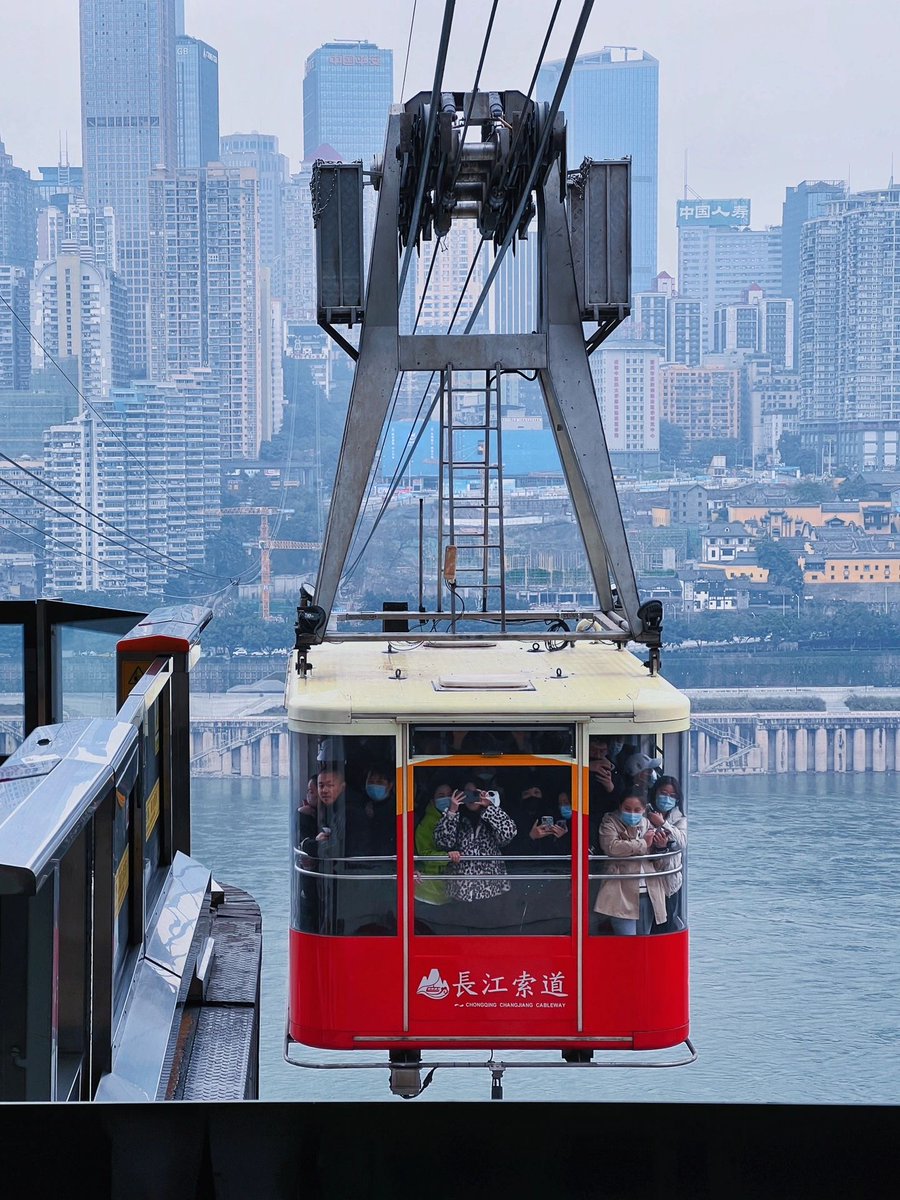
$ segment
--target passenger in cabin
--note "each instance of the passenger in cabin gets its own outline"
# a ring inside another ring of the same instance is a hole
[[[645,798],[638,792],[633,790],[623,797],[617,809],[603,816],[599,830],[599,846],[606,860],[601,862],[603,878],[593,911],[609,919],[614,934],[631,935],[650,933],[654,925],[665,925],[667,917],[663,878],[658,875],[659,864],[666,861],[666,856],[655,857],[668,846],[668,833],[652,825],[647,816]]]
[[[347,787],[344,766],[329,762],[321,766],[317,779],[318,807],[314,812],[307,804],[298,812],[298,845],[304,870],[316,873],[320,878],[307,874],[303,875],[301,894],[301,928],[309,932],[336,933],[336,892],[334,886],[334,876],[344,873],[347,864],[342,860],[353,855],[367,853],[366,831],[360,824],[361,802]]]
[[[524,790],[521,796],[521,802],[529,845],[525,852],[540,855],[571,855],[571,838],[570,825],[572,809],[568,793],[559,792],[555,801],[544,800],[543,790],[538,785],[532,785]],[[569,864],[547,864],[547,869],[552,872],[559,866],[559,873],[570,874]]]
[[[616,789],[617,773],[611,755],[611,743],[606,737],[596,735],[589,738],[588,759],[590,811],[596,816],[601,816],[616,806]]]
[[[448,864],[443,860],[449,857],[451,864],[458,864],[462,855],[456,850],[446,851],[437,845],[434,838],[435,827],[449,809],[454,789],[450,783],[443,782],[437,784],[429,801],[425,812],[415,829],[414,840],[416,857],[437,856],[443,861],[430,863],[416,862],[415,867],[415,898],[424,904],[444,906],[450,901],[444,876]]]
[[[317,785],[318,775],[314,773],[309,779],[306,790],[304,803],[301,807],[301,812],[305,808],[316,812],[318,808],[318,787]]]
[[[396,816],[394,770],[390,764],[372,764],[365,778],[365,799],[363,805],[368,853],[374,855],[394,854],[396,845]]]
[[[626,790],[637,792],[646,800],[650,789],[662,770],[663,764],[661,758],[653,758],[641,751],[637,751],[627,757],[623,764],[624,785]]]
[[[489,923],[493,918],[488,909],[498,909],[494,925],[499,926],[507,924],[506,918],[500,916],[501,902],[511,886],[501,854],[504,847],[510,844],[516,836],[516,824],[500,803],[499,794],[477,788],[474,779],[452,793],[449,807],[434,828],[434,845],[449,853],[458,852],[459,860],[450,863],[445,877],[451,899],[465,903],[477,901],[482,911],[479,923]]]
[[[654,828],[665,831],[667,838],[667,850],[679,851],[661,861],[662,880],[666,897],[667,922],[665,927],[654,926],[653,932],[675,932],[686,928],[683,907],[683,865],[682,852],[686,848],[687,834],[687,819],[683,810],[683,794],[678,780],[672,775],[663,775],[652,785],[647,815]]]

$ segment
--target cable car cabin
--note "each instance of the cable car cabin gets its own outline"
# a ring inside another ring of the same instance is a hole
[[[544,642],[465,643],[336,642],[319,647],[309,674],[290,667],[286,701],[292,738],[292,882],[287,1060],[292,1043],[339,1050],[389,1050],[391,1062],[416,1061],[422,1049],[553,1049],[570,1062],[588,1062],[595,1051],[689,1046],[686,805],[688,705],[686,697],[629,652],[602,642],[581,639],[554,654]]]

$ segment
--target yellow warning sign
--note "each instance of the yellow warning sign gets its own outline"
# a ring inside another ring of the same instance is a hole
[[[160,783],[158,779],[152,789],[148,798],[146,806],[146,831],[145,835],[148,840],[159,818],[160,806]]]
[[[129,864],[129,849],[126,847],[115,874],[115,913],[117,917],[126,898],[128,888]]]
[[[119,704],[123,703],[128,696],[150,666],[153,660],[146,660],[138,661],[126,659],[122,659],[119,663]]]

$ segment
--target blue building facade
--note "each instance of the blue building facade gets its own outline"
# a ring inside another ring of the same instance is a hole
[[[218,52],[208,44],[196,38],[179,36],[176,42],[176,74],[178,166],[182,168],[200,168],[219,160],[219,99]]]
[[[176,74],[175,66],[176,16],[184,8],[174,0],[80,0],[80,53],[83,163],[86,200],[96,210],[110,204],[115,211],[119,241],[118,263],[129,293],[129,357],[133,376],[142,377],[147,365],[146,312],[148,297],[148,178],[156,167],[174,168],[177,164]]]
[[[340,41],[322,45],[307,58],[303,83],[303,99],[304,159],[313,158],[321,145],[329,145],[346,162],[360,160],[368,166],[373,155],[383,153],[389,108],[393,101],[393,53],[372,43]]]
[[[658,60],[645,51],[631,47],[608,46],[577,58],[562,101],[568,129],[568,167],[577,167],[584,158],[615,159],[629,156],[632,162],[632,293],[651,291],[657,272],[658,188]],[[543,102],[551,102],[564,65],[562,61],[546,63],[539,73],[536,98]]]

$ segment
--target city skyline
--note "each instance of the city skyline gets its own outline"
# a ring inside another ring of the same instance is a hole
[[[751,195],[758,227],[779,223],[785,187],[806,179],[849,178],[853,190],[886,185],[896,138],[889,118],[893,110],[889,72],[878,70],[880,50],[848,51],[848,46],[889,47],[900,32],[900,14],[883,4],[852,13],[833,3],[818,6],[816,23],[810,22],[806,4],[762,1],[736,37],[731,14],[709,0],[701,0],[686,12],[654,1],[628,13],[593,12],[581,47],[584,54],[611,43],[641,46],[660,60],[660,267],[674,271],[675,237],[666,217],[670,201],[682,194],[686,153],[690,188],[703,195]],[[297,14],[295,5],[273,0],[252,13],[202,0],[186,0],[185,32],[217,46],[221,61],[221,130],[256,129],[277,135],[294,171],[299,165],[302,141],[302,76],[305,57],[328,40],[365,38],[394,51],[395,91],[400,92],[411,8],[349,1],[339,12],[304,12],[302,44],[283,35]],[[78,119],[77,8],[68,0],[46,0],[39,11],[17,13],[14,26],[4,32],[9,62],[33,62],[33,44],[42,45],[38,74],[44,98],[41,104],[21,104],[22,88],[35,80],[33,64],[27,77],[12,68],[0,80],[0,132],[16,162],[35,174],[40,163],[56,162],[60,140],[68,139],[70,161],[79,162]],[[501,7],[482,79],[526,89],[540,42],[533,22],[513,22]],[[458,4],[445,79],[452,86],[469,87],[480,45],[487,6],[468,0]],[[442,5],[418,6],[404,94],[430,87]],[[580,4],[564,3],[546,55],[549,61],[564,54]],[[553,4],[548,0],[539,14],[548,20]]]

